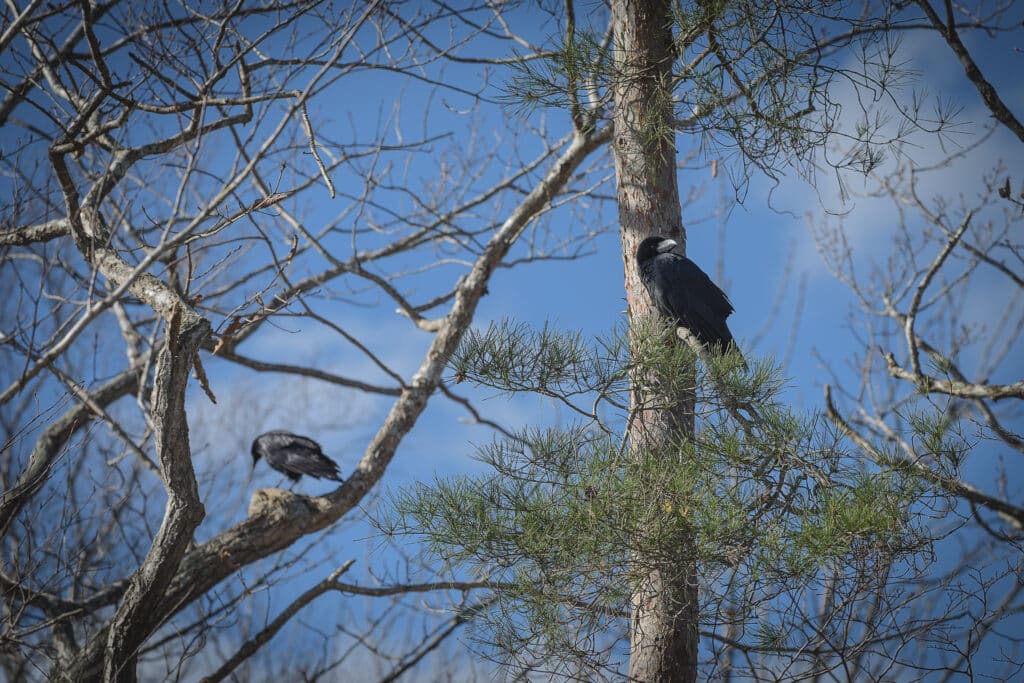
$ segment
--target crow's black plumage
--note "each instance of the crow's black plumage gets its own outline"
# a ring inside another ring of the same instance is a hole
[[[273,430],[260,435],[253,441],[251,449],[254,468],[259,458],[263,457],[270,467],[286,475],[293,481],[297,481],[304,474],[314,477],[342,481],[338,473],[338,465],[324,454],[319,444],[312,439],[282,430]]]
[[[677,245],[673,240],[660,236],[652,236],[643,240],[637,250],[636,256],[641,279],[655,306],[662,315],[675,319],[677,324],[687,328],[703,345],[722,352],[735,342],[725,321],[734,309],[725,293],[691,260],[671,250]]]

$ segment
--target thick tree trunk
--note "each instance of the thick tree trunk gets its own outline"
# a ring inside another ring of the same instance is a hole
[[[668,0],[612,0],[616,66],[614,144],[626,290],[631,322],[656,314],[639,279],[634,256],[639,241],[653,234],[668,235],[684,245],[676,173],[676,152],[672,123],[671,82],[673,59],[671,4]],[[671,566],[649,562],[637,556],[635,566],[640,577],[634,592],[631,625],[630,680],[642,682],[695,682],[698,661],[696,568],[692,558],[692,538],[676,538],[679,561]],[[693,395],[673,397],[666,408],[665,397],[659,397],[659,410],[646,410],[641,407],[652,403],[635,388],[631,401],[638,411],[630,430],[630,445],[635,457],[643,457],[693,432]]]

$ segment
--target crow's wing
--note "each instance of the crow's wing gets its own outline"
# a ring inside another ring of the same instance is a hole
[[[317,442],[312,439],[283,430],[272,430],[259,437],[268,449],[277,449],[281,448],[286,449],[294,448],[307,450],[318,453],[322,453],[321,447]]]
[[[337,464],[322,453],[320,445],[312,439],[281,430],[266,433],[260,438],[268,465],[284,473],[293,480],[297,480],[303,473],[318,478],[326,478],[340,481]]]
[[[285,455],[285,461],[284,468],[290,472],[296,473],[296,477],[302,473],[317,478],[323,478],[341,481],[338,472],[338,465],[331,459],[319,452],[289,450]]]
[[[725,320],[734,310],[725,293],[693,262],[687,258],[673,253],[663,253],[648,261],[643,279],[654,303],[662,314],[675,318],[686,327],[704,344],[719,344],[724,349],[734,340]]]

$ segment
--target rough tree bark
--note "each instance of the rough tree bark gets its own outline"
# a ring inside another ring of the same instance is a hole
[[[189,329],[181,329],[181,314],[172,314],[163,348],[157,361],[153,394],[153,416],[159,460],[168,498],[163,520],[146,558],[131,579],[109,629],[104,660],[104,681],[132,683],[137,680],[136,664],[139,648],[165,617],[151,606],[164,592],[172,579],[197,527],[205,515],[192,465],[185,397],[193,358],[210,331],[209,323],[199,318]]]
[[[615,44],[614,149],[627,300],[631,324],[656,314],[640,282],[634,256],[639,241],[654,234],[669,235],[684,245],[675,163],[676,153],[672,123],[671,79],[674,54],[670,2],[666,0],[612,0],[612,16]],[[629,678],[634,681],[695,682],[697,669],[697,609],[696,566],[685,549],[693,545],[690,538],[679,538],[680,562],[672,567],[646,562],[641,556],[635,559],[641,577],[634,590],[630,634],[631,650]],[[631,449],[637,458],[655,452],[693,430],[693,396],[658,397],[659,409],[646,409],[652,402],[638,385],[632,394],[632,407],[636,412],[629,433]]]

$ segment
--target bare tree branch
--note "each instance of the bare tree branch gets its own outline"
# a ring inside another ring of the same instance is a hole
[[[946,11],[946,21],[941,20],[929,0],[915,0],[931,24],[945,39],[951,50],[963,66],[966,76],[977,89],[985,104],[996,118],[1024,143],[1024,127],[1003,101],[997,90],[984,76],[976,62],[962,42],[958,33],[951,0],[944,0]]]
[[[8,231],[0,232],[0,247],[7,246],[25,246],[30,244],[46,242],[69,234],[69,222],[65,219],[55,219],[44,223],[16,228]]]
[[[326,578],[300,595],[262,630],[243,644],[234,655],[229,658],[213,673],[203,678],[201,683],[215,683],[222,680],[248,659],[261,647],[272,639],[282,627],[304,607],[321,595],[332,590],[337,590],[336,585],[337,579],[343,574],[354,564],[354,560],[348,560]]]
[[[133,367],[121,373],[113,379],[88,394],[89,400],[81,402],[49,425],[38,438],[27,465],[18,478],[17,483],[0,496],[0,537],[6,534],[11,522],[23,507],[47,481],[54,463],[73,436],[79,431],[91,423],[95,415],[89,404],[107,406],[123,397],[137,392],[140,386],[141,368]]]
[[[104,655],[104,682],[136,681],[136,651],[166,616],[152,609],[171,581],[195,530],[205,515],[205,509],[199,495],[192,463],[185,400],[192,360],[210,330],[208,324],[182,329],[180,315],[174,314],[169,322],[166,340],[157,362],[153,394],[153,411],[158,454],[167,494],[164,518],[143,563],[132,576],[108,630]]]
[[[920,387],[925,391],[950,395],[965,398],[998,400],[1008,398],[1024,398],[1024,381],[1008,385],[971,383],[962,381],[937,379],[922,372],[913,372],[905,370],[896,361],[892,353],[885,353],[884,356],[889,374],[897,378],[911,382]]]

